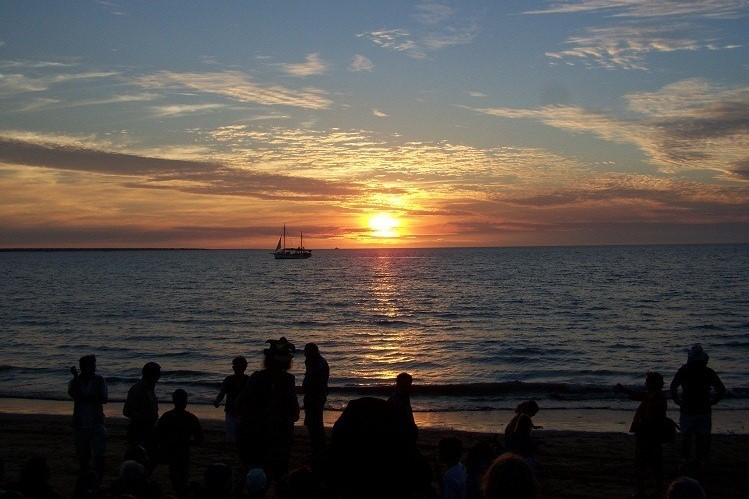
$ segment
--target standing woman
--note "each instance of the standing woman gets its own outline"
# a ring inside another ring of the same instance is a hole
[[[239,433],[239,453],[245,472],[252,468],[262,468],[269,478],[279,481],[284,477],[288,470],[294,428],[294,424],[299,418],[300,411],[295,389],[295,377],[288,372],[291,366],[295,347],[282,336],[279,340],[268,340],[270,347],[264,350],[264,369],[254,372],[237,398],[235,409],[241,414],[241,422]]]
[[[640,402],[630,427],[630,432],[635,433],[635,465],[637,488],[637,497],[645,497],[645,475],[648,470],[652,469],[658,496],[662,494],[662,447],[661,432],[667,409],[667,401],[663,391],[664,381],[662,375],[657,372],[648,372],[646,378],[646,391],[642,392],[629,389],[620,384],[615,385],[617,389],[626,393],[633,399]]]

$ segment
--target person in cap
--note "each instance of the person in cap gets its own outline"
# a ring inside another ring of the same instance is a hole
[[[670,386],[671,397],[680,408],[680,427],[682,435],[682,454],[685,468],[690,465],[692,439],[696,436],[696,453],[697,465],[707,465],[709,458],[711,430],[711,407],[723,398],[727,390],[715,372],[707,366],[709,357],[699,343],[693,345],[689,351],[687,362],[677,372]],[[714,396],[710,391],[714,389]]]
[[[291,366],[295,348],[284,336],[277,340],[268,340],[269,348],[264,349],[264,369],[253,373],[236,400],[235,411],[241,414],[241,423],[239,431],[239,453],[245,472],[254,467],[264,469],[269,479],[279,482],[288,471],[294,424],[299,419],[300,409],[295,390],[295,377],[288,372]]]

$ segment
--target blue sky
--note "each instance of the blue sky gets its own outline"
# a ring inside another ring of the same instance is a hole
[[[749,64],[746,29],[749,1],[666,2],[583,0],[564,2],[1,2],[0,28],[0,246],[83,247],[268,247],[285,223],[312,247],[462,246],[749,242]]]

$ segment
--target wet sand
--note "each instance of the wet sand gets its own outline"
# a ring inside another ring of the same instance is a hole
[[[543,497],[627,497],[633,490],[634,473],[633,468],[634,441],[631,435],[617,432],[561,431],[540,430],[533,433],[544,442],[537,457],[540,468],[540,484]],[[0,412],[0,457],[4,458],[7,479],[17,478],[24,461],[36,453],[47,455],[52,469],[52,483],[63,497],[69,497],[73,491],[77,470],[69,415],[20,414]],[[749,434],[720,434],[714,436],[711,474],[700,477],[710,497],[745,497],[749,487],[749,454]],[[207,465],[214,462],[224,462],[237,469],[238,461],[234,448],[225,441],[222,422],[207,419],[203,424],[206,434],[206,444],[193,450],[192,477],[200,480]],[[420,429],[418,445],[430,463],[436,463],[436,449],[439,439],[449,435],[459,437],[466,447],[492,438],[492,434],[432,428]],[[115,477],[125,446],[125,419],[111,417],[108,422],[109,440],[107,471],[108,480]],[[292,468],[307,465],[310,449],[306,429],[297,426],[292,458]],[[678,476],[679,454],[679,439],[676,443],[664,445],[664,469],[667,481]],[[166,466],[158,466],[153,477],[169,492]]]

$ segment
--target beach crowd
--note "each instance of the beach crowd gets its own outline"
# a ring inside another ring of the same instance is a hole
[[[122,411],[127,420],[127,446],[116,478],[106,480],[107,436],[103,406],[108,402],[107,380],[96,372],[96,356],[81,356],[78,367],[72,367],[68,393],[74,402],[73,427],[79,474],[74,493],[75,498],[224,498],[345,499],[350,498],[455,499],[542,498],[538,477],[546,463],[537,463],[537,449],[544,444],[532,434],[541,427],[532,422],[540,408],[534,400],[520,402],[502,437],[465,449],[462,441],[452,435],[438,441],[438,463],[430,463],[416,446],[419,435],[411,404],[413,377],[407,373],[398,374],[390,398],[361,397],[350,401],[327,436],[323,421],[330,369],[317,344],[307,343],[304,348],[305,375],[301,385],[303,404],[301,409],[296,394],[295,377],[289,372],[297,348],[284,337],[269,341],[263,352],[263,368],[247,375],[248,359],[239,355],[232,360],[233,373],[225,378],[213,403],[217,409],[224,403],[226,444],[236,449],[236,463],[219,462],[208,465],[200,476],[190,476],[191,453],[205,441],[199,419],[188,410],[188,393],[179,388],[172,393],[173,408],[159,415],[159,403],[154,390],[162,375],[160,365],[151,361],[142,366],[141,379],[130,388]],[[647,372],[644,392],[618,385],[614,388],[640,402],[630,428],[635,440],[635,497],[702,498],[707,496],[697,479],[710,468],[711,407],[727,393],[717,374],[707,366],[709,356],[698,343],[689,350],[687,361],[675,375],[669,389],[671,400],[680,407],[679,424],[666,417],[667,401],[662,374]],[[26,463],[18,480],[0,479],[0,498],[59,498],[50,479],[50,469],[44,456],[35,456]],[[290,469],[290,458],[294,442],[294,426],[302,413],[311,444],[306,466]],[[663,477],[663,444],[675,442],[677,427],[681,432],[682,476]],[[152,474],[156,466],[168,466],[169,485],[157,482]]]

